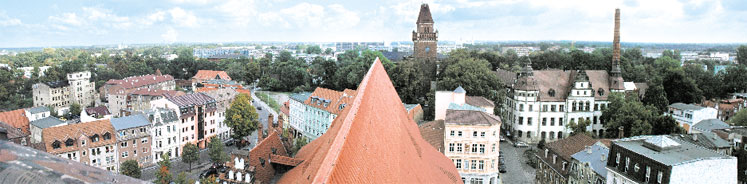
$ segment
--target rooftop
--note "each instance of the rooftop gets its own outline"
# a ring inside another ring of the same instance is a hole
[[[129,89],[141,87],[168,81],[172,81],[175,79],[170,75],[162,75],[148,74],[150,75],[134,76],[125,78],[121,80],[112,79],[106,82],[106,85],[118,85],[125,89]]]
[[[42,129],[60,125],[65,124],[65,122],[55,117],[50,116],[48,117],[47,117],[33,121],[29,124],[31,124]]]
[[[60,81],[46,82],[45,84],[51,88],[58,88],[62,87],[69,86],[69,82],[66,80],[62,80]]]
[[[474,106],[466,103],[462,105],[461,105],[454,103],[450,103],[447,109],[450,110],[463,110],[480,111],[487,111],[487,110],[481,107]]]
[[[421,4],[421,6],[417,21],[417,23],[434,23],[431,14],[428,4]]]
[[[108,109],[107,107],[102,105],[103,106],[100,106],[88,108],[85,109],[86,113],[90,115],[91,114],[107,115],[111,114]]]
[[[302,103],[311,96],[311,93],[309,92],[301,92],[299,93],[295,93],[290,95],[290,98],[294,100]]]
[[[166,94],[168,94],[174,96],[180,96],[185,94],[184,92],[173,90],[162,90],[158,89],[142,88],[144,89],[139,89],[131,92],[128,94],[133,95],[153,96],[162,96]]]
[[[444,120],[437,120],[435,121],[428,122],[419,125],[419,129],[422,137],[427,142],[442,153],[444,152],[444,133],[445,129]]]
[[[89,141],[88,147],[96,147],[110,144],[114,144],[116,140],[113,133],[114,129],[108,119],[89,122],[65,125],[63,126],[52,127],[42,130],[42,138],[47,152],[54,154],[59,153],[63,153],[71,151],[78,150],[80,141],[76,141],[80,138],[89,138],[95,135],[101,136],[97,142]],[[60,141],[62,144],[60,148],[54,149],[52,144],[56,141]],[[69,139],[73,139],[73,146],[65,146],[64,142]],[[102,138],[105,133],[110,133],[111,138],[107,140]]]
[[[686,141],[699,146],[714,150],[721,149],[726,149],[731,147],[731,144],[727,141],[718,136],[712,132],[702,132],[704,133],[682,134],[676,135],[672,135],[673,138],[678,139],[682,141]]]
[[[304,101],[304,104],[324,110],[333,114],[339,114],[344,108],[346,106],[351,103],[354,98],[355,98],[356,92],[355,90],[346,89],[343,91],[337,91],[320,87],[317,87],[311,95],[312,96]]]
[[[676,103],[674,103],[668,106],[671,108],[673,108],[681,110],[691,110],[695,111],[700,110],[706,108],[704,107],[692,104]]]
[[[203,93],[194,93],[185,95],[179,96],[177,96],[165,95],[167,99],[175,104],[180,107],[185,107],[197,105],[202,105],[210,103],[214,103],[215,101],[213,98]]]
[[[655,136],[639,136],[616,140],[612,143],[625,149],[654,160],[665,165],[670,166],[678,165],[689,162],[705,159],[712,159],[733,158],[733,157],[722,155],[718,153],[685,141],[680,140],[675,138],[675,139],[668,135],[659,135]],[[649,146],[645,146],[646,143],[650,143],[659,146],[664,146],[661,148],[670,148],[668,149],[653,149]]]
[[[453,110],[449,109],[446,113],[445,124],[469,125],[486,125],[490,126],[495,125],[500,125],[501,123],[500,118],[489,113],[483,111],[463,110]]]
[[[473,106],[482,107],[493,107],[496,105],[490,100],[488,100],[488,99],[481,96],[466,96],[465,100],[466,104],[469,104]]]
[[[111,123],[115,130],[116,131],[137,127],[146,126],[151,124],[149,120],[142,114],[136,114],[134,115],[126,116],[117,118],[113,118],[111,119]]]
[[[583,163],[589,163],[593,171],[604,178],[606,178],[607,174],[606,165],[607,160],[606,160],[609,156],[609,148],[605,146],[602,142],[598,142],[593,145],[589,147],[587,147],[583,150],[571,155],[572,158],[577,160]]]
[[[698,122],[692,127],[703,132],[710,132],[715,129],[723,129],[730,128],[730,126],[726,123],[718,119],[708,119]]]
[[[25,112],[24,109],[19,109],[15,110],[2,112],[0,112],[0,122],[3,122],[13,127],[17,128],[21,128],[24,133],[29,134],[30,134],[29,129],[28,131],[29,123],[29,119],[25,116]]]
[[[35,107],[24,109],[28,112],[32,114],[43,113],[43,112],[47,112],[51,111],[46,107],[43,106],[39,107]]]
[[[279,179],[278,183],[369,183],[373,182],[382,183],[456,183],[460,182],[459,174],[452,161],[431,146],[422,137],[415,122],[410,119],[380,60],[377,58],[363,79],[351,104],[334,120],[326,133],[305,146],[296,154],[296,158],[304,160],[301,164],[290,170]]]
[[[203,70],[199,70],[192,78],[192,79],[209,80],[214,79],[218,79],[231,80],[230,76],[224,71]]]

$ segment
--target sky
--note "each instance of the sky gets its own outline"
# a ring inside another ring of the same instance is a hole
[[[421,3],[429,3],[440,40],[461,41],[482,40],[501,41],[524,40],[528,41],[551,40],[612,41],[613,33],[614,8],[621,8],[621,40],[625,42],[690,43],[747,43],[747,4],[738,0],[533,0],[455,0],[448,1],[430,0],[323,0],[307,1],[285,0],[123,0],[94,1],[90,0],[69,0],[63,1],[42,0],[38,1],[0,1],[0,48],[74,46],[121,44],[199,42],[208,43],[271,41],[298,42],[375,41],[410,41]]]

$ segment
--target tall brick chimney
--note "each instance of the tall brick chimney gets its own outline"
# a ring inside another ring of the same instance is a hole
[[[620,60],[621,56],[620,33],[620,9],[615,9],[615,19],[613,45],[613,52],[612,65],[609,74],[609,80],[610,90],[615,91],[622,91],[625,89],[623,83],[624,82],[621,73]]]

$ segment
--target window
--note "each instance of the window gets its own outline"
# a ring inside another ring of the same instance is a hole
[[[458,131],[458,136],[461,137],[462,135],[462,131]]]
[[[548,110],[548,105],[543,105],[542,108],[541,112],[542,111],[543,112],[547,112]]]
[[[639,169],[639,164],[637,163],[635,164],[634,165],[634,172],[638,172],[640,168]]]
[[[454,148],[455,144],[453,143],[449,143],[449,152],[453,152],[454,150]]]
[[[103,134],[103,138],[104,140],[108,140],[111,139],[111,134],[109,132],[105,132],[107,133]]]
[[[528,111],[531,112],[533,111],[533,105],[529,105],[528,108],[529,106]]]
[[[147,143],[148,141],[148,139],[147,138],[143,138],[142,140],[141,138],[141,143]]]
[[[519,111],[524,111],[524,105],[523,104],[519,104]]]
[[[645,182],[646,183],[648,183],[650,180],[650,174],[651,170],[649,166],[646,166]]]
[[[560,131],[558,133],[558,139],[562,139],[563,137],[563,133],[564,132]]]
[[[483,160],[479,160],[478,170],[479,169],[480,170],[484,170],[484,161]]]
[[[121,147],[123,148],[127,147],[127,141],[125,141],[121,143]]]
[[[457,148],[456,146],[457,152],[462,152],[463,151],[462,148],[462,143],[457,143]]]
[[[543,117],[542,120],[542,126],[546,126],[547,122],[547,118]]]
[[[559,110],[560,112],[564,112],[565,110],[564,105],[559,105]]]
[[[522,133],[524,132],[520,131],[517,131],[517,137],[522,137]],[[747,146],[746,149],[747,151]]]
[[[550,126],[554,126],[555,124],[555,118],[553,117],[554,118],[550,118]]]
[[[557,159],[557,155],[553,155],[553,164],[556,164]]]
[[[473,131],[473,137],[477,137],[478,136],[478,132],[477,131]]]
[[[476,168],[477,170],[477,161],[476,160],[472,160],[471,163],[471,169],[475,170]]]
[[[478,145],[476,144],[472,144],[472,149],[471,147],[472,153],[477,153],[478,149]]]
[[[61,142],[56,140],[52,143],[52,147],[55,149],[59,149],[61,146]]]
[[[662,183],[662,181],[663,173],[660,171],[659,170],[657,177],[657,181],[658,183]]]
[[[68,148],[69,147],[74,145],[74,141],[72,139],[68,138],[65,142],[65,144]]]
[[[450,136],[455,136],[455,131],[451,130],[453,131],[450,131]]]
[[[122,152],[122,158],[126,158],[128,156],[128,152]]]
[[[559,126],[563,126],[563,122],[564,123],[562,116],[561,118],[558,118],[558,124]]]
[[[518,119],[518,124],[521,125],[523,124],[523,117],[520,116]]]
[[[532,138],[531,137],[532,132],[531,131],[527,131],[526,133],[526,137],[528,138]]]
[[[556,110],[557,105],[551,105],[551,109],[549,109],[553,112],[556,112],[557,108]]]
[[[457,169],[461,169],[462,167],[461,159],[456,159],[456,167]]]
[[[85,146],[86,145],[86,141],[85,140],[81,140],[81,146]]]
[[[532,125],[532,117],[527,117],[527,125]]]
[[[630,158],[628,157],[626,157],[625,167],[624,171],[627,172],[628,170],[629,165],[630,161]]]
[[[479,147],[480,153],[485,153],[485,145],[484,144],[480,144],[480,149]]]
[[[495,152],[496,150],[496,144],[494,144],[496,143],[492,144],[491,152]]]

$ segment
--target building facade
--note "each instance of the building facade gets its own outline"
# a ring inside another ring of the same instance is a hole
[[[200,149],[205,148],[207,143],[213,136],[217,135],[217,125],[222,122],[217,122],[217,109],[215,99],[203,93],[194,93],[180,96],[174,96],[166,95],[166,98],[156,100],[151,102],[151,108],[164,108],[171,109],[177,112],[180,122],[177,128],[180,135],[179,141],[180,143],[179,150],[187,143],[196,144]]]
[[[96,95],[95,90],[95,83],[90,81],[91,73],[87,71],[85,72],[67,73],[67,81],[60,81],[34,84],[32,87],[34,106],[37,107],[43,106],[48,107],[52,107],[56,109],[64,109],[75,103],[80,105],[83,107],[93,105],[94,100]]]
[[[607,162],[607,184],[625,184],[654,183],[659,184],[712,183],[737,184],[737,158],[720,154],[684,141],[680,141],[667,135],[660,135],[656,136],[639,136],[611,141],[610,158]]]
[[[684,128],[688,132],[692,131],[694,126],[704,120],[711,119],[716,119],[717,117],[718,110],[714,108],[708,107],[704,107],[692,104],[675,103],[668,106],[668,113],[664,113],[674,118],[680,126]]]
[[[215,99],[217,111],[215,120],[217,125],[216,133],[218,137],[222,140],[226,140],[230,139],[232,134],[231,129],[228,125],[225,124],[226,115],[226,111],[230,108],[231,104],[239,93],[235,89],[223,88],[219,88],[221,89],[211,90],[203,93]]]
[[[153,162],[156,163],[163,160],[163,155],[166,154],[171,158],[175,158],[179,156],[180,137],[180,132],[178,131],[179,119],[177,115],[177,112],[172,109],[162,108],[157,108],[150,110],[144,112],[150,122],[152,127],[150,133],[152,142],[151,146]]]
[[[606,160],[609,155],[609,148],[601,142],[596,142],[593,146],[588,146],[583,150],[572,155],[572,159],[571,170],[569,174],[569,184],[606,184]]]
[[[110,171],[116,172],[119,165],[118,160],[115,132],[113,127],[109,120],[100,120],[98,121],[65,125],[47,128],[42,130],[42,137],[45,149],[48,153],[96,167]]]
[[[499,118],[489,113],[481,111],[465,110],[448,110],[444,124],[444,144],[446,147],[444,151],[445,155],[453,161],[464,183],[476,183],[495,184],[499,183],[499,156],[500,126],[501,122]]]
[[[437,54],[438,46],[438,31],[434,27],[434,23],[428,4],[421,4],[420,10],[418,18],[416,22],[417,30],[412,31],[412,39],[414,44],[413,49],[413,56],[418,59],[423,59],[433,61],[437,60],[438,52]]]
[[[594,145],[596,141],[584,134],[578,134],[573,136],[558,140],[558,141],[547,143],[543,150],[539,150],[535,155],[537,159],[537,165],[535,175],[535,183],[569,183],[572,163],[572,155],[583,150],[588,146]]]
[[[122,110],[127,110],[130,101],[129,94],[135,91],[141,90],[140,93],[151,94],[156,92],[148,92],[147,89],[154,90],[175,90],[176,85],[173,77],[169,75],[161,75],[160,71],[157,71],[156,74],[152,74],[139,76],[133,76],[118,80],[112,79],[106,82],[102,89],[101,88],[102,101],[107,102],[107,107],[114,116],[123,116],[127,114],[122,112]],[[151,97],[155,95],[147,95]],[[147,91],[142,91],[144,88]]]
[[[460,86],[453,91],[436,91],[435,108],[436,106],[435,115],[435,120],[444,120],[446,116],[447,109],[457,108],[460,109],[471,109],[483,111],[488,113],[493,114],[494,110],[494,103],[486,98],[478,96],[466,96],[467,91]]]
[[[309,94],[308,98],[304,99],[296,98],[300,95],[294,95],[291,101],[290,108],[291,127],[297,131],[300,134],[306,137],[310,140],[314,140],[326,132],[332,122],[345,107],[352,102],[356,94],[355,90],[346,89],[342,92],[319,87],[318,86],[313,93]],[[302,104],[300,100],[303,100]]]
[[[111,121],[112,125],[117,133],[116,135],[117,139],[117,152],[119,162],[122,163],[128,160],[134,160],[138,162],[141,167],[154,164],[152,155],[151,122],[142,114],[137,114],[118,118],[112,118]]]

